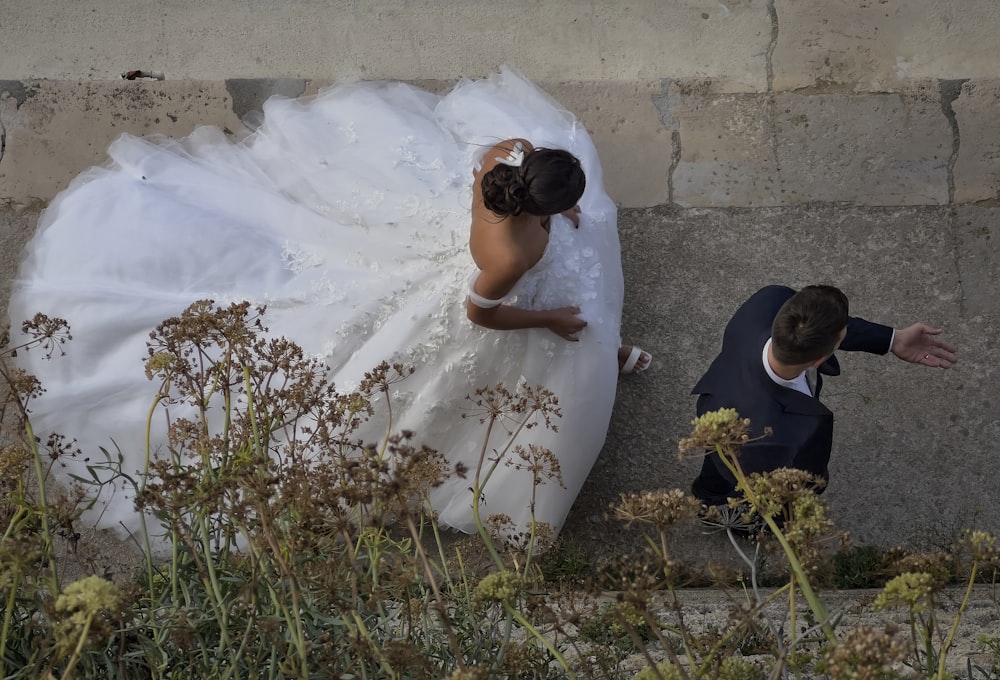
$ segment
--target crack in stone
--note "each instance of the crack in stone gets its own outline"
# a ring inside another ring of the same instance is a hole
[[[672,115],[671,108],[678,100],[676,95],[671,94],[670,90],[674,80],[668,77],[662,81],[662,94],[656,94],[652,96],[652,101],[658,112],[660,123],[671,132],[671,157],[667,177],[667,201],[672,204],[674,200],[674,175],[681,159],[681,138],[679,128],[679,122]]]
[[[773,54],[777,44],[779,33],[779,21],[777,11],[775,4],[775,0],[769,0],[767,4],[767,9],[771,24],[771,32],[769,45],[765,53],[766,85],[768,93],[773,92],[773,81],[774,77],[773,68]]]
[[[955,190],[954,167],[957,161],[961,142],[960,130],[953,104],[961,94],[963,84],[970,79],[943,79],[938,81],[941,100],[941,108],[952,130],[952,148],[947,167],[948,204],[955,204]]]
[[[676,170],[680,163],[681,157],[681,139],[679,130],[674,129],[671,133],[671,162],[668,171],[668,195],[667,200],[669,204],[674,204],[674,175]]]
[[[773,55],[778,41],[779,31],[779,20],[775,0],[768,0],[767,9],[771,24],[771,32],[769,44],[765,53],[765,66],[768,119],[767,123],[769,128],[771,147],[777,178],[780,182],[781,166],[778,151],[778,145],[776,125],[776,99],[774,89]]]
[[[952,133],[952,147],[947,166],[948,204],[950,208],[950,227],[952,238],[952,250],[957,280],[959,309],[962,316],[966,315],[967,299],[960,254],[961,248],[961,227],[955,200],[955,188],[954,167],[957,161],[961,143],[961,134],[953,104],[961,94],[963,84],[970,79],[943,79],[938,81],[941,100],[941,108],[950,126]]]

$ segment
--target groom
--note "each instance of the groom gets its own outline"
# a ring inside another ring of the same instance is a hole
[[[755,293],[737,310],[724,331],[722,350],[691,392],[698,395],[697,415],[722,408],[735,408],[742,418],[749,418],[751,441],[742,447],[738,461],[747,474],[787,467],[800,469],[828,480],[828,464],[832,448],[833,414],[819,400],[823,375],[836,376],[841,372],[834,350],[861,351],[883,355],[890,351],[902,360],[931,367],[949,368],[956,360],[954,347],[936,338],[941,331],[920,323],[898,330],[848,315],[848,298],[833,286],[809,286],[797,292],[784,286],[768,286]],[[726,505],[728,497],[737,496],[735,480],[714,452],[704,458],[702,469],[692,486],[694,495],[707,505]],[[763,437],[765,427],[772,428],[773,434]]]

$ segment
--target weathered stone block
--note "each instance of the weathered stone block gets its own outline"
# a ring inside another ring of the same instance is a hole
[[[777,91],[834,84],[845,85],[859,91],[882,91],[896,89],[911,80],[933,78],[987,77],[996,75],[996,28],[1000,20],[1000,5],[993,0],[963,0],[959,2],[941,2],[937,0],[825,0],[821,2],[804,2],[800,0],[775,0],[775,13],[777,17],[777,38],[772,56],[773,86]]]
[[[781,179],[781,204],[816,201],[847,202],[869,205],[917,205],[946,203],[948,199],[948,165],[952,144],[952,130],[942,111],[937,91],[926,87],[900,94],[822,95],[780,94],[776,96],[774,132]]]
[[[953,171],[954,179],[954,199],[958,204],[1000,198],[1000,118],[997,114],[997,104],[1000,99],[1000,82],[993,80],[975,80],[963,83],[959,97],[952,103],[958,135],[958,152]]]
[[[429,0],[344,0],[279,2],[256,0],[235,4],[196,0],[172,0],[167,4],[146,0],[127,3],[127,11],[118,3],[81,3],[62,0],[4,0],[0,36],[4,57],[0,62],[0,78],[99,79],[117,78],[122,70],[139,68],[163,71],[168,79],[220,80],[228,78],[278,77],[411,80],[484,76],[508,61],[534,80],[622,80],[651,79],[680,74],[713,77],[727,81],[735,92],[766,88],[765,53],[770,37],[770,19],[762,0],[717,2],[713,0],[634,0],[630,2],[560,2],[471,0],[453,1]]]
[[[232,110],[231,100],[223,82],[173,81],[96,82],[78,83],[41,81],[16,87],[9,83],[6,89],[0,89],[0,119],[6,132],[6,146],[0,168],[0,199],[8,199],[17,204],[49,201],[77,175],[88,167],[106,162],[106,149],[113,140],[123,133],[146,135],[158,133],[177,138],[185,136],[199,125],[212,124],[238,135],[245,129]]]
[[[661,117],[676,130],[677,160],[672,177],[672,201],[685,207],[736,206],[767,206],[781,204],[778,171],[769,123],[769,107],[766,95],[727,95],[705,94],[705,88],[695,83],[671,84],[667,95],[661,102]]]
[[[819,201],[858,203],[864,205],[913,205],[936,204],[948,202],[948,164],[952,148],[952,129],[942,110],[936,84],[915,88],[903,94],[779,94],[774,96],[714,94],[691,83],[673,84],[660,103],[663,121],[678,132],[679,158],[672,176],[673,201],[684,207],[770,206]]]
[[[668,185],[672,154],[671,133],[660,121],[653,97],[661,91],[660,81],[596,82],[552,85],[541,83],[542,87],[580,120],[591,135],[601,158],[604,185],[611,198],[624,207],[643,207],[666,203],[669,199]]]

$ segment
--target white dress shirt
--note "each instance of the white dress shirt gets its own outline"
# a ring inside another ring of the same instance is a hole
[[[800,392],[808,396],[813,396],[805,370],[794,378],[789,380],[778,376],[772,369],[768,360],[769,349],[771,345],[771,338],[769,338],[763,347],[762,360],[765,370],[772,381],[777,384]]]

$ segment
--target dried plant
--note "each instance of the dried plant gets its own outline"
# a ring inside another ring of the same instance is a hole
[[[906,610],[912,622],[910,640],[893,631],[860,627],[843,632],[810,582],[829,559],[834,530],[816,490],[818,481],[793,469],[746,477],[739,468],[739,450],[748,440],[749,423],[730,410],[697,418],[682,451],[717,451],[737,478],[742,496],[723,509],[707,509],[679,489],[626,493],[611,509],[616,518],[647,535],[648,551],[608,561],[591,591],[556,592],[542,579],[537,556],[555,541],[555,529],[537,520],[522,528],[502,513],[480,518],[480,500],[500,465],[526,472],[532,482],[529,511],[546,485],[562,485],[561,463],[551,451],[527,441],[533,428],[557,428],[561,413],[556,395],[541,387],[492,385],[472,392],[464,417],[478,419],[484,431],[479,459],[474,469],[456,468],[417,433],[393,430],[392,393],[412,369],[384,362],[370,370],[355,391],[341,392],[329,381],[326,367],[284,338],[270,337],[264,310],[242,303],[221,307],[202,300],[152,331],[144,367],[151,384],[151,416],[166,422],[167,441],[146,451],[146,468],[135,478],[124,473],[122,454],[82,451],[72,438],[58,434],[36,437],[28,415],[44,386],[9,362],[0,362],[6,435],[0,454],[1,515],[6,526],[0,546],[0,592],[5,596],[0,641],[0,675],[6,678],[353,677],[388,678],[708,678],[758,680],[767,677],[889,678],[903,662],[928,677],[941,678],[975,579],[1000,561],[995,536],[970,531],[949,554],[888,553],[881,568],[892,578],[874,606]],[[724,628],[696,629],[677,589],[685,570],[670,551],[671,532],[698,517],[720,525],[750,570],[750,588]],[[145,565],[141,573],[116,583],[98,573],[64,583],[55,545],[76,545],[81,514],[107,484],[134,485]],[[470,480],[477,533],[492,562],[486,573],[477,572],[439,535],[429,491],[451,474]],[[757,561],[733,538],[734,525],[767,528],[753,537],[757,552],[774,543],[788,568],[788,583],[768,593],[756,583]],[[70,334],[67,322],[38,315],[23,326],[27,341],[8,348],[8,356],[34,350],[57,362]],[[958,573],[969,577],[965,598],[950,627],[939,624],[937,592]],[[53,468],[89,456],[90,484],[55,492],[47,484]],[[385,432],[369,442],[359,435],[384,416]],[[767,610],[783,596],[788,604],[784,621]],[[796,620],[800,595],[809,603],[809,621]],[[622,660],[627,654],[645,662],[641,672]],[[491,433],[503,433],[502,444],[491,449]],[[768,660],[743,658],[752,650]]]

